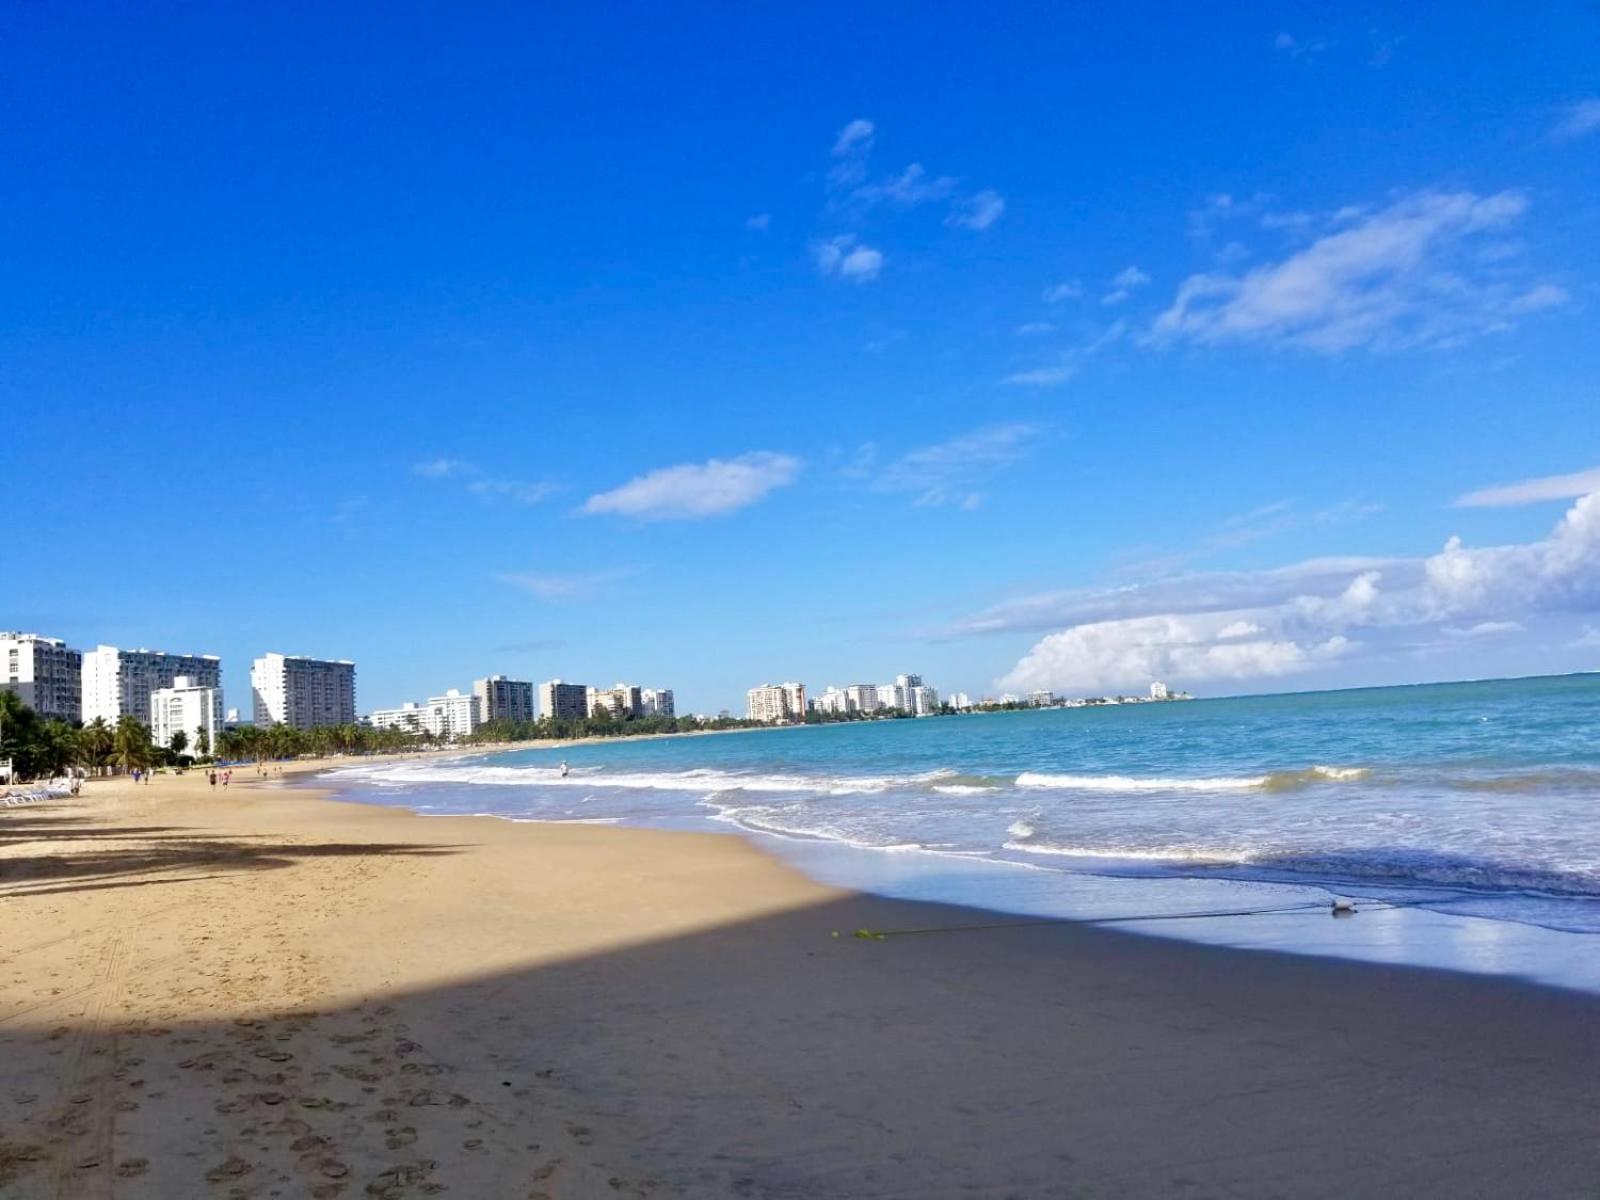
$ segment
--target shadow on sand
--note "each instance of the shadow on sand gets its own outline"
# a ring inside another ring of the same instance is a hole
[[[1448,974],[1220,950],[1061,923],[879,941],[852,938],[849,931],[992,922],[982,911],[850,897],[578,960],[382,996],[331,1012],[241,1012],[231,1021],[162,1025],[106,1022],[88,1000],[85,1018],[48,1029],[0,1020],[0,1186],[3,1197],[338,1196],[588,1197],[911,1198],[1138,1196],[1590,1196],[1600,1175],[1600,1006],[1585,996]],[[207,841],[186,868],[249,871],[311,854],[371,854],[362,846],[298,847]],[[101,881],[140,865],[103,857],[75,878]]]

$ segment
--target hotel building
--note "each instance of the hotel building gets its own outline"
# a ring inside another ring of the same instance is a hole
[[[641,711],[643,716],[668,717],[675,717],[675,701],[672,689],[656,688],[642,688],[641,693]]]
[[[269,653],[253,661],[251,673],[254,724],[261,727],[283,724],[300,729],[355,723],[355,665],[347,660],[323,660]]]
[[[157,688],[150,695],[148,718],[153,744],[160,747],[170,747],[174,733],[184,732],[187,742],[186,753],[198,756],[216,752],[218,734],[224,727],[222,690],[218,687],[205,685],[187,676],[177,676],[170,687]]]
[[[533,686],[531,682],[512,680],[499,675],[474,681],[473,692],[478,702],[478,717],[481,724],[496,721],[530,722],[534,719],[533,700]]]
[[[17,694],[24,704],[42,717],[71,721],[80,719],[82,708],[82,655],[59,639],[23,632],[0,632],[0,689]]]
[[[94,651],[83,654],[82,673],[83,719],[86,723],[101,718],[113,726],[122,715],[131,715],[142,721],[149,721],[152,695],[158,690],[173,687],[180,676],[190,679],[195,687],[220,689],[220,658],[210,655],[175,654],[144,649],[124,650],[101,644]]]
[[[427,702],[429,713],[430,729],[435,735],[452,739],[472,733],[480,723],[478,698],[474,695],[461,693],[458,689],[451,688],[442,696],[430,697]]]
[[[539,685],[539,709],[541,718],[581,719],[588,715],[587,695],[589,690],[584,684],[568,683],[555,679]]]
[[[610,689],[599,689],[591,687],[586,689],[586,712],[588,716],[595,716],[604,708],[613,719],[641,716],[643,709],[643,689],[636,685],[619,683]]]
[[[803,720],[807,709],[804,684],[795,682],[778,684],[764,684],[747,691],[747,715],[750,720],[770,723]]]

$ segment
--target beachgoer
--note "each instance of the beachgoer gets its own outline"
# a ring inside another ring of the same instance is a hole
[[[215,771],[210,771],[208,774],[208,785],[214,790],[217,784],[217,775]]]
[[[222,778],[222,785],[225,791],[231,777],[231,771],[224,771]]]
[[[569,772],[569,768],[568,763],[564,760],[562,760],[559,768],[560,776],[564,778],[568,776]]]

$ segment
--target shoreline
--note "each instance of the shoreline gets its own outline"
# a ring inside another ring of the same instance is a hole
[[[1225,949],[1066,922],[971,930],[994,920],[985,910],[886,899],[817,884],[737,836],[418,816],[402,809],[340,801],[294,780],[328,766],[303,762],[273,781],[242,780],[213,798],[200,772],[141,786],[95,780],[78,800],[0,811],[0,943],[12,949],[0,978],[0,1197],[252,1194],[518,1196],[901,1196],[1233,1193],[1331,1196],[1429,1191],[1479,1195],[1585,1195],[1600,1168],[1591,1080],[1600,1065],[1593,998],[1523,982]],[[971,931],[860,941],[851,930],[949,927]]]
[[[604,825],[629,829],[731,834],[818,883],[886,898],[975,908],[1026,918],[1118,927],[1125,932],[1227,949],[1448,971],[1600,996],[1600,962],[1588,953],[1594,932],[1514,915],[1452,910],[1446,905],[1497,898],[1499,893],[1416,882],[1407,896],[1396,881],[1219,872],[1170,873],[1121,869],[1114,859],[1095,869],[1071,870],[1014,855],[977,853],[912,843],[883,845],[748,824],[718,809],[713,814],[671,792],[656,811],[638,809],[618,815],[577,816],[578,806],[561,816],[494,810],[502,789],[483,789],[480,807],[417,805],[404,793],[427,784],[410,784],[400,795],[359,780],[337,786],[337,798],[435,816],[494,816],[512,823]],[[1354,901],[1357,920],[1327,920],[1335,897]],[[1414,899],[1421,893],[1441,893],[1436,901]]]

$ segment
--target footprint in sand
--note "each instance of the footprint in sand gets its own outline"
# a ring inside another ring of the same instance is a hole
[[[254,1169],[255,1165],[234,1155],[206,1173],[207,1180],[211,1182],[223,1182],[241,1177]]]
[[[144,1158],[129,1158],[119,1163],[115,1169],[116,1175],[123,1178],[132,1178],[144,1174],[148,1167],[148,1160]]]
[[[387,1148],[393,1150],[400,1149],[417,1141],[418,1135],[415,1127],[406,1126],[402,1127],[393,1127],[387,1130],[386,1144]]]

